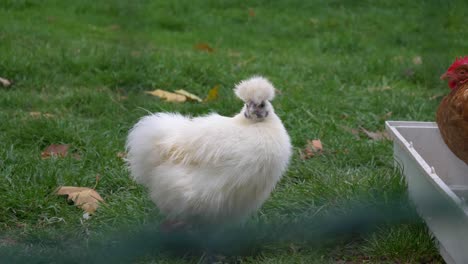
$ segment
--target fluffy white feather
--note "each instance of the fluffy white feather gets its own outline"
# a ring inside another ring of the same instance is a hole
[[[234,90],[236,95],[245,102],[249,101],[259,102],[267,100],[270,101],[274,99],[275,94],[275,90],[273,86],[267,79],[260,76],[255,76],[251,78],[243,81],[236,85]]]
[[[286,169],[291,155],[290,139],[281,121],[274,112],[272,106],[268,103],[268,116],[261,121],[249,119],[244,115],[245,108],[234,117],[226,117],[215,114],[193,118],[171,113],[158,113],[144,117],[131,130],[127,140],[128,162],[132,177],[138,182],[145,185],[150,191],[151,198],[162,212],[170,219],[208,223],[224,223],[244,220],[247,216],[258,209],[268,197]],[[272,98],[274,88],[266,79],[258,77],[240,83],[235,90],[241,98],[251,100],[250,96],[260,99]]]

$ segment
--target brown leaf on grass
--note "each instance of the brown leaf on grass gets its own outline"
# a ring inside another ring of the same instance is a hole
[[[417,65],[421,65],[423,63],[422,58],[421,56],[414,56],[412,60],[413,64]]]
[[[316,140],[312,140],[312,145],[313,149],[317,152],[322,152],[323,150],[323,146],[320,140],[318,139]]]
[[[46,159],[52,157],[64,157],[68,155],[69,145],[67,144],[52,144],[46,148],[41,154],[41,158],[44,159]]]
[[[375,141],[387,139],[390,139],[390,137],[386,131],[379,131],[375,132],[369,131],[366,129],[362,127],[361,126],[361,131],[365,134],[371,139]]]
[[[204,100],[206,102],[212,101],[217,99],[219,96],[219,91],[220,85],[215,85],[208,93],[208,94]]]
[[[125,152],[119,152],[115,155],[118,157],[124,160],[126,159],[127,155],[127,153]]]
[[[42,117],[42,113],[40,112],[29,112],[29,115],[32,117],[37,118]]]
[[[99,206],[99,202],[104,202],[103,198],[93,189],[85,187],[61,186],[54,192],[58,195],[67,195],[69,200],[73,201],[75,205],[81,208],[88,213],[93,214]]]
[[[205,43],[199,43],[194,46],[194,47],[196,50],[209,52],[210,53],[215,51],[209,44]]]
[[[173,91],[176,93],[184,96],[191,100],[200,102],[204,101],[199,97],[182,89],[180,89],[178,90]]]
[[[40,117],[51,118],[56,116],[53,114],[48,113],[36,112],[29,112],[29,115],[34,118],[42,118]]]
[[[256,15],[255,11],[251,8],[249,8],[248,12],[250,17],[255,17]]]
[[[10,81],[7,79],[0,77],[0,84],[5,87],[7,87],[11,85],[11,81]]]
[[[306,146],[300,153],[300,158],[303,160],[309,159],[315,156],[315,155],[319,155],[323,153],[323,146],[320,140],[318,139],[314,140],[307,140],[307,142]]]
[[[145,93],[155,96],[170,102],[185,102],[187,99],[187,97],[179,94],[173,93],[159,89],[157,89],[153,91],[145,91]]]

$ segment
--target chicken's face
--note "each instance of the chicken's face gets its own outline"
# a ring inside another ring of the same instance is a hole
[[[269,114],[272,110],[272,107],[269,101],[265,100],[260,102],[249,101],[245,104],[244,109],[244,116],[248,119],[256,122],[260,122],[264,120]]]
[[[464,57],[464,58],[457,59],[441,77],[441,79],[446,80],[448,81],[448,85],[452,90],[455,89],[465,82],[468,82],[468,57]]]

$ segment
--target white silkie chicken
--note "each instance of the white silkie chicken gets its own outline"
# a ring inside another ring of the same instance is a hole
[[[130,131],[126,145],[128,153],[127,157],[132,178],[149,189],[152,200],[167,218],[165,224],[180,225],[191,224],[216,225],[242,222],[252,213],[259,209],[270,194],[286,169],[291,155],[291,145],[289,136],[280,119],[275,113],[270,101],[274,98],[275,89],[269,81],[262,77],[254,77],[238,83],[234,90],[236,95],[246,103],[241,112],[233,117],[226,117],[215,114],[193,118],[171,113],[156,113],[142,118]]]

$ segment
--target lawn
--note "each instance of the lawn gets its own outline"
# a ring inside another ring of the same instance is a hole
[[[443,263],[425,226],[406,197],[406,187],[399,169],[394,167],[391,140],[374,140],[358,130],[384,131],[384,120],[407,120],[432,121],[439,102],[448,89],[439,77],[456,56],[465,55],[468,32],[464,18],[468,3],[464,1],[187,1],[116,1],[1,0],[0,5],[0,76],[13,82],[12,86],[0,88],[0,258],[17,257],[17,261],[32,263],[41,261],[50,262],[52,258],[71,260],[79,252],[94,251],[99,255],[106,250],[93,247],[97,241],[123,241],[138,241],[139,229],[154,226],[161,217],[148,197],[147,191],[129,179],[125,164],[117,154],[123,151],[127,132],[137,120],[149,112],[178,112],[194,116],[215,112],[230,116],[239,112],[243,104],[231,93],[234,83],[258,73],[268,77],[281,92],[272,103],[292,138],[294,154],[288,171],[262,209],[249,220],[250,225],[266,229],[270,239],[256,239],[257,230],[243,233],[256,250],[243,250],[229,257],[243,263]],[[106,202],[89,220],[82,219],[83,212],[52,193],[60,185],[95,187]],[[183,89],[203,97],[216,85],[220,86],[218,99],[203,103],[174,103],[162,101],[143,92],[156,89],[174,90]],[[197,263],[204,259],[200,254],[156,254],[148,249],[128,260],[157,263]],[[304,234],[314,225],[316,230],[329,225],[336,232],[293,236],[284,234],[284,229],[272,228],[278,222],[298,228],[302,222]],[[62,158],[41,159],[41,152],[51,144],[69,144],[72,155]],[[324,146],[324,153],[305,160],[299,154],[308,141],[319,138]],[[106,249],[107,255],[116,262],[124,261],[115,256],[130,255],[135,246],[128,243],[128,255]],[[364,205],[370,217],[382,209],[377,226],[361,212]],[[357,219],[367,227],[356,230],[348,223]],[[402,212],[407,216],[400,219],[393,215]]]

